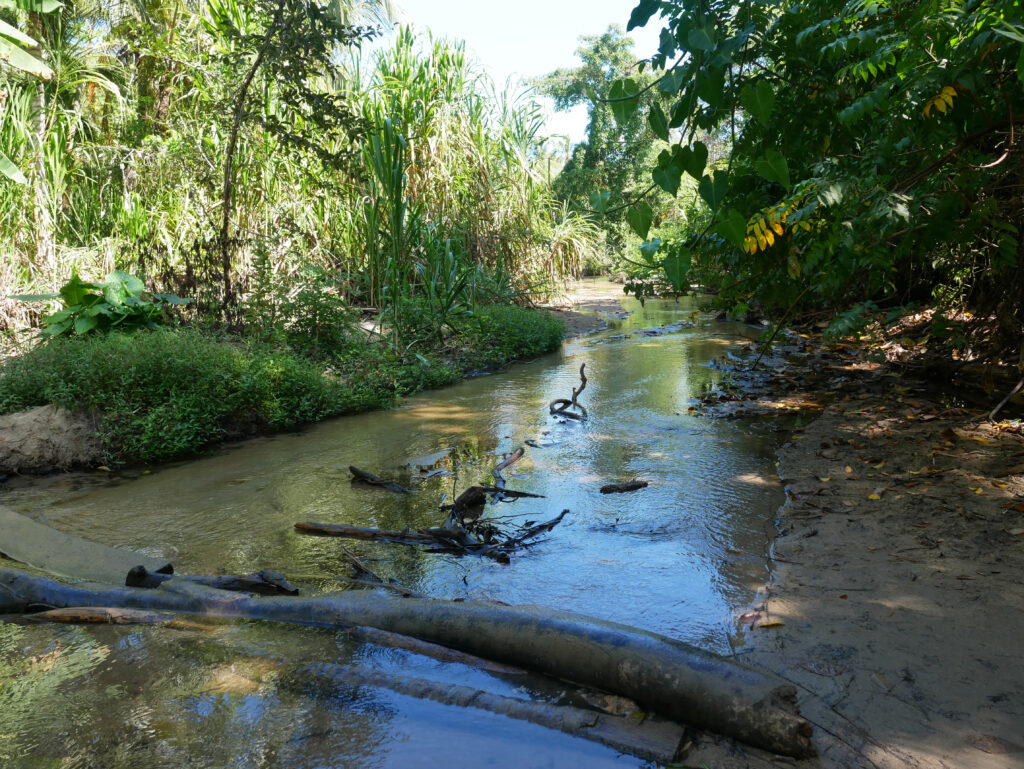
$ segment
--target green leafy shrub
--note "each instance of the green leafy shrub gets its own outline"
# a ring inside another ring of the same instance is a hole
[[[153,461],[193,453],[214,442],[263,428],[283,429],[370,405],[353,397],[338,379],[325,376],[317,366],[291,353],[255,343],[230,342],[193,331],[158,330],[151,333],[62,338],[6,361],[0,369],[0,414],[52,403],[74,410],[93,410],[103,415],[102,437],[112,456]]]
[[[144,328],[153,329],[167,321],[169,307],[187,304],[190,300],[181,298],[173,294],[148,294],[141,279],[122,271],[112,271],[103,283],[83,282],[76,273],[56,294],[18,295],[11,298],[28,302],[62,300],[64,308],[44,317],[40,334],[45,338],[107,332],[113,330],[128,331]]]

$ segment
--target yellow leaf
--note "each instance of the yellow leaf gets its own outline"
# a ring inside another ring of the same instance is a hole
[[[784,622],[780,620],[772,620],[764,622],[758,624],[757,627],[761,628],[765,628],[778,627],[784,626]]]
[[[879,462],[878,464],[870,465],[873,469],[880,469],[884,467],[886,463],[884,459],[883,461]]]
[[[870,500],[880,500],[881,496],[875,493],[873,493],[868,496],[869,501]]]
[[[785,233],[781,223],[778,221],[772,222],[772,228],[777,235],[781,236]],[[782,221],[786,221],[784,215]]]
[[[818,479],[821,483],[826,483],[832,480],[832,476],[828,475],[823,477],[819,476]]]
[[[980,495],[984,493],[982,487],[978,487],[974,489],[973,490],[976,495]]]
[[[774,233],[770,229],[765,231],[765,238],[769,246],[774,245],[775,237]]]
[[[1001,482],[997,481],[992,481],[992,485],[996,487],[1001,489],[1005,489],[1008,488],[1008,484],[1006,483]]]
[[[853,474],[854,472],[853,468],[849,465],[846,465],[844,469],[847,474]]]
[[[811,227],[810,223],[806,222],[807,221],[803,221],[799,223],[802,228],[806,231],[810,231]]]

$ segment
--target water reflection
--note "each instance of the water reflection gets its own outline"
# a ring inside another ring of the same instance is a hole
[[[102,484],[60,477],[9,491],[5,503],[63,530],[171,558],[181,573],[277,569],[309,591],[345,588],[331,578],[350,573],[335,541],[296,535],[293,522],[307,520],[396,528],[436,525],[444,518],[437,505],[474,483],[491,484],[489,470],[501,456],[532,440],[525,458],[506,473],[511,487],[546,497],[489,507],[489,514],[546,519],[569,507],[571,513],[546,541],[502,566],[490,561],[437,557],[394,545],[354,542],[346,545],[380,572],[438,597],[488,597],[512,603],[541,603],[655,630],[722,651],[732,615],[764,577],[767,531],[781,497],[773,467],[773,434],[770,429],[686,415],[689,398],[713,385],[721,373],[703,364],[756,334],[757,330],[698,316],[696,326],[659,336],[639,336],[634,331],[693,319],[694,303],[626,302],[633,315],[602,334],[570,342],[559,353],[405,401],[397,410],[334,420],[297,433],[250,441],[204,459]],[[513,693],[520,686],[463,668],[354,644],[341,633],[245,623],[200,633],[154,628],[81,630],[30,628],[38,639],[81,649],[103,642],[113,650],[103,670],[62,683],[42,696],[41,710],[52,713],[72,690],[86,703],[57,735],[31,720],[16,730],[33,745],[34,756],[77,767],[261,767],[558,766],[639,765],[607,749],[518,722],[358,687],[330,692],[284,683],[277,671],[284,662],[366,660],[409,673]],[[582,362],[587,363],[586,423],[560,422],[546,411],[549,400],[570,395]],[[412,487],[415,495],[400,495],[349,483],[349,464]],[[633,478],[649,479],[650,487],[631,494],[601,495],[600,485]]]

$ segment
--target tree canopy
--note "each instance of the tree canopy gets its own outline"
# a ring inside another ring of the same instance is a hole
[[[741,307],[754,295],[769,308],[789,308],[799,301],[839,307],[907,306],[915,302],[962,303],[999,318],[995,346],[1020,344],[1024,292],[1020,240],[1022,221],[1020,124],[1024,110],[1024,15],[1019,0],[977,0],[953,3],[864,0],[820,3],[705,0],[642,0],[632,12],[628,29],[661,20],[660,48],[644,64],[644,72],[657,78],[654,88],[672,101],[668,110],[644,102],[643,86],[636,79],[622,78],[608,92],[629,115],[642,114],[656,133],[679,130],[672,148],[661,153],[651,171],[652,182],[674,195],[684,174],[694,177],[700,202],[711,215],[706,226],[670,242],[647,245],[651,264],[663,266],[671,283],[683,290],[695,277],[720,287],[724,300]],[[711,163],[699,133],[727,136],[730,151],[723,162]]]

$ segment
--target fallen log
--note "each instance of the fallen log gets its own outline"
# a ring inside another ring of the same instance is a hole
[[[437,544],[437,538],[431,535],[411,530],[389,530],[373,529],[342,524],[332,524],[309,522],[298,522],[294,525],[296,530],[306,534],[375,541],[384,541],[402,544],[428,545]]]
[[[349,470],[353,477],[353,482],[364,483],[384,488],[395,493],[412,494],[411,490],[399,484],[385,480],[377,476],[350,465]]]
[[[150,572],[173,574],[173,567],[167,560],[149,557],[133,551],[105,546],[52,528],[17,513],[0,504],[0,552],[11,559],[60,576],[118,584],[132,567],[142,563]]]
[[[255,597],[212,589],[192,582],[169,580],[156,589],[65,585],[10,569],[0,571],[0,604],[8,610],[25,611],[28,607],[67,608],[82,606],[108,606],[334,627],[368,626],[418,638],[506,664],[530,669],[561,679],[634,699],[645,709],[680,722],[717,732],[774,752],[799,757],[814,755],[810,724],[796,712],[796,688],[732,661],[661,635],[576,614],[537,607],[511,606],[481,601],[446,602],[355,591],[312,598],[294,597]]]
[[[471,707],[528,722],[611,747],[623,753],[667,765],[680,757],[685,729],[675,722],[655,717],[639,719],[610,715],[572,706],[557,705],[499,695],[472,687],[418,678],[403,677],[360,666],[343,666],[322,663],[309,666],[291,675],[301,678],[309,677],[319,684],[333,686],[367,686],[388,689],[407,696],[462,707]]]
[[[248,592],[264,595],[299,595],[299,590],[293,586],[281,575],[273,571],[263,570],[250,575],[187,576],[162,574],[148,571],[144,566],[138,565],[129,570],[124,583],[127,587],[155,588],[172,578],[194,582],[222,590]]]
[[[175,617],[170,614],[135,609],[106,607],[74,607],[48,610],[25,615],[24,619],[34,622],[100,624],[132,625],[149,624],[167,624],[175,621]]]
[[[346,631],[347,635],[357,640],[391,648],[401,649],[444,662],[458,663],[487,672],[505,675],[522,675],[528,672],[523,669],[501,664],[473,655],[409,636],[369,627],[355,627]]]
[[[619,484],[606,484],[600,488],[600,493],[605,494],[632,492],[649,486],[649,481],[633,480]]]

